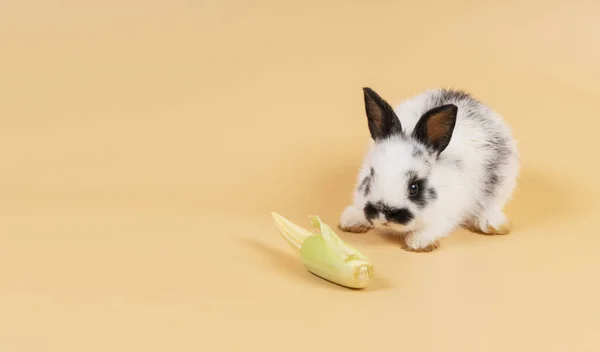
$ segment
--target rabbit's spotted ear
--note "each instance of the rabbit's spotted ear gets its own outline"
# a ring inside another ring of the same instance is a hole
[[[374,91],[367,87],[363,88],[365,108],[368,121],[368,125],[371,136],[373,140],[379,140],[387,138],[393,135],[402,133],[402,126],[392,107]]]
[[[438,155],[445,150],[450,142],[456,122],[458,107],[452,104],[448,104],[430,110],[423,115],[417,123],[413,132],[413,137],[435,151]]]

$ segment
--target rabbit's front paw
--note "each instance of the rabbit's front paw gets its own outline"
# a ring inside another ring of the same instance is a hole
[[[354,233],[363,233],[367,232],[373,228],[373,227],[366,219],[363,211],[356,205],[353,205],[346,208],[341,215],[339,227],[342,231]]]
[[[437,239],[433,241],[424,239],[423,236],[420,236],[419,233],[410,233],[404,237],[405,249],[412,252],[429,252],[433,251],[439,247],[440,243]]]

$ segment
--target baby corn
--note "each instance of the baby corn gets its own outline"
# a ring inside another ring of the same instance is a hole
[[[313,233],[293,223],[277,213],[271,212],[273,219],[280,233],[289,244],[298,251],[302,262],[310,272],[324,279],[346,287],[359,289],[367,287],[373,278],[373,266],[370,260],[356,249],[346,243],[326,224],[317,216],[309,216],[311,226],[318,233]]]

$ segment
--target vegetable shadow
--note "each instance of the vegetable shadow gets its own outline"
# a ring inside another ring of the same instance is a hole
[[[297,255],[287,254],[277,248],[265,244],[256,239],[250,238],[242,238],[241,241],[250,249],[264,257],[265,267],[279,275],[288,277],[292,276],[298,281],[316,287],[336,290],[337,291],[348,291],[365,292],[386,290],[391,288],[389,282],[383,278],[376,276],[371,284],[367,287],[363,289],[357,289],[347,288],[319,277],[306,269]]]

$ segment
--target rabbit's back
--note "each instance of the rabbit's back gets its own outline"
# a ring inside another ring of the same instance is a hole
[[[496,197],[512,191],[519,169],[519,156],[516,144],[510,129],[499,114],[483,103],[465,91],[440,88],[424,92],[400,104],[394,109],[408,134],[412,133],[417,122],[423,114],[432,109],[447,104],[453,104],[459,107],[455,125],[449,145],[440,155],[436,165],[440,179],[457,177],[447,173],[460,173],[460,186],[470,190],[473,206],[483,208]]]

